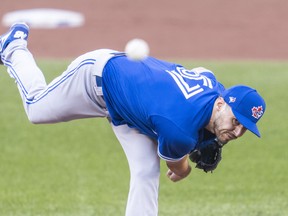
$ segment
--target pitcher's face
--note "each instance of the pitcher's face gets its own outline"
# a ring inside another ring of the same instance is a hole
[[[221,108],[216,115],[216,117],[214,123],[214,131],[217,138],[222,144],[225,144],[230,141],[242,136],[246,131],[247,129],[241,124],[238,121],[234,115],[230,107],[225,103]]]

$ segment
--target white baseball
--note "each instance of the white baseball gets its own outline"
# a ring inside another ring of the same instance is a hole
[[[147,42],[142,39],[136,38],[137,39],[133,39],[128,42],[125,47],[125,52],[128,58],[132,59],[133,60],[142,60],[146,58],[149,54],[150,49],[149,48],[149,44],[148,46]]]

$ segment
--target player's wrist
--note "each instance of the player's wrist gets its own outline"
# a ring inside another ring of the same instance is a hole
[[[188,165],[187,169],[185,173],[185,177],[187,177],[190,173],[192,169],[190,165],[188,163]]]
[[[191,167],[188,161],[188,158],[186,157],[176,162],[166,162],[169,169],[176,175],[182,178],[184,178],[189,175],[191,171]]]
[[[182,173],[178,173],[177,175],[183,178],[187,177],[190,173],[192,169],[190,165],[188,165],[186,171],[185,169]]]

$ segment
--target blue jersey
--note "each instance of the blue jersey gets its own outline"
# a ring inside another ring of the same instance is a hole
[[[166,160],[179,160],[195,148],[199,138],[199,133],[209,122],[211,116],[214,103],[217,98],[224,89],[223,85],[217,81],[213,73],[205,68],[197,68],[190,70],[185,69],[183,66],[149,57],[142,61],[131,61],[125,56],[120,56],[110,59],[103,69],[103,92],[107,107],[114,125],[128,124],[131,127],[137,128],[140,132],[158,140],[158,153],[160,157]]]

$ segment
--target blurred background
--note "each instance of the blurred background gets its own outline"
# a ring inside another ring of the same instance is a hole
[[[189,58],[212,59],[288,59],[288,45],[287,41],[288,35],[287,23],[288,17],[288,0],[258,0],[242,1],[220,0],[180,0],[176,1],[158,0],[85,0],[80,1],[72,0],[49,0],[1,0],[0,14],[2,18],[8,12],[18,10],[38,8],[55,8],[75,11],[83,14],[86,22],[81,27],[71,28],[43,29],[33,29],[30,35],[29,47],[36,56],[55,58],[56,57],[74,57],[88,51],[100,48],[111,48],[123,51],[127,41],[136,37],[145,39],[150,45],[151,55],[162,58]],[[8,29],[1,23],[0,32],[4,32]]]

